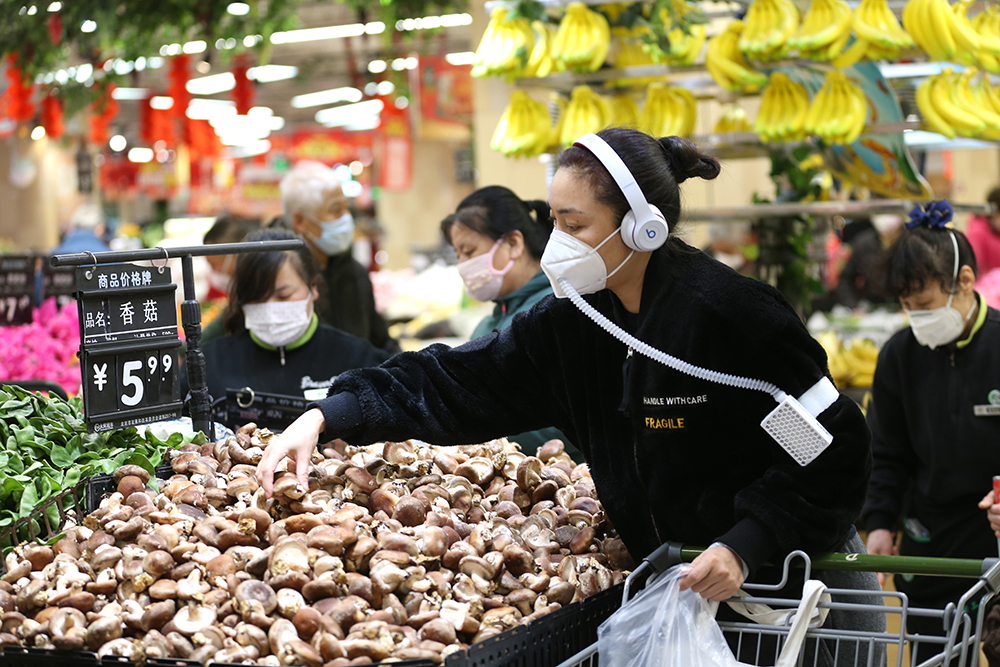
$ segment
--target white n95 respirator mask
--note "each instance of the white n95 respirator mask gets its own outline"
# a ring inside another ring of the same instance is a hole
[[[559,285],[559,279],[565,279],[580,294],[588,294],[597,292],[605,288],[607,279],[619,271],[636,251],[632,250],[622,263],[609,273],[598,250],[612,238],[620,234],[620,227],[602,241],[598,246],[594,247],[561,230],[554,230],[551,234],[541,258],[541,267],[548,278],[557,298],[563,298],[567,296]]]

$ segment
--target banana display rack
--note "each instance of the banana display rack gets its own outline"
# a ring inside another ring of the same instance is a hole
[[[866,631],[809,627],[795,664],[801,667],[814,667],[825,664],[872,667],[883,665],[903,667],[905,655],[909,667],[935,667],[951,665],[977,667],[980,662],[980,643],[987,606],[1000,584],[1000,561],[994,558],[979,560],[833,553],[811,557],[800,550],[788,554],[783,564],[780,581],[776,584],[745,584],[742,589],[752,594],[738,599],[749,607],[753,604],[767,605],[779,612],[796,610],[800,600],[783,596],[802,591],[802,580],[809,580],[811,570],[871,572],[971,578],[970,586],[960,598],[943,609],[928,609],[911,606],[905,594],[894,591],[860,591],[853,589],[825,588],[835,601],[820,601],[816,607],[846,613],[865,614],[883,627],[895,627],[899,630]],[[719,621],[720,629],[739,661],[746,665],[774,665],[789,634],[795,615],[787,612],[783,623],[768,625],[745,621]],[[677,543],[667,543],[645,559],[625,581],[621,601],[623,606],[633,599],[637,590],[673,565],[691,561],[703,550],[684,547]],[[905,631],[908,617],[939,619],[943,631],[941,636],[911,634]],[[599,667],[598,643],[594,643],[556,667]],[[917,664],[918,647],[925,658]]]

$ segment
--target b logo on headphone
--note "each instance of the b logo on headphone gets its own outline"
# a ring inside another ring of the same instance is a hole
[[[623,218],[620,231],[623,241],[630,249],[642,252],[649,252],[661,247],[667,238],[669,230],[664,217],[659,209],[648,202],[630,171],[612,147],[596,134],[588,133],[577,140],[574,144],[589,150],[606,168],[627,199],[631,209]]]

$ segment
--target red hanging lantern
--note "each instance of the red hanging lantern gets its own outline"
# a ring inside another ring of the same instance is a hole
[[[171,61],[169,76],[170,82],[168,92],[175,102],[171,110],[173,116],[178,119],[184,119],[190,99],[186,86],[190,78],[189,69],[189,56],[185,54],[174,57]]]
[[[43,99],[41,105],[41,123],[46,132],[46,135],[53,139],[58,139],[64,134],[63,110],[61,101],[56,95],[54,89],[50,89],[48,93]]]
[[[187,119],[186,127],[188,138],[188,145],[190,153],[190,157],[193,162],[201,158],[216,158],[221,154],[222,144],[214,129],[208,121],[200,119]]]
[[[29,121],[34,117],[35,108],[31,101],[34,86],[29,79],[25,79],[17,63],[16,55],[12,53],[8,59],[7,76],[9,83],[6,93],[6,114],[16,122]]]
[[[117,114],[119,107],[117,101],[113,99],[114,84],[108,83],[103,89],[100,97],[91,104],[90,133],[90,141],[95,144],[103,144],[108,141],[109,129],[110,124]]]
[[[253,105],[254,91],[253,83],[249,79],[247,75],[248,69],[248,57],[244,54],[236,57],[232,71],[235,81],[235,86],[233,90],[233,99],[235,102],[238,115],[246,115]]]
[[[49,37],[52,44],[57,46],[61,44],[63,35],[64,28],[60,12],[50,14],[46,22],[46,26],[48,31]]]

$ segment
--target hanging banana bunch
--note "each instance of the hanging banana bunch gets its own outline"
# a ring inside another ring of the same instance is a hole
[[[914,48],[915,44],[913,39],[903,28],[885,0],[862,0],[853,13],[852,24],[856,37],[854,44],[832,61],[835,67],[845,68],[863,59],[871,60],[892,59],[899,57],[900,52]]]
[[[692,93],[685,88],[668,85],[662,82],[654,82],[647,86],[644,106],[639,118],[639,128],[654,136],[689,136],[694,133],[696,116],[696,102]]]
[[[559,140],[560,147],[568,147],[581,136],[588,133],[595,133],[608,126],[610,119],[610,105],[592,90],[589,86],[582,85],[574,88],[571,93],[571,98],[562,115]]]
[[[939,74],[930,77],[919,85],[917,91],[917,103],[925,122],[929,129],[950,138],[961,136],[994,140],[1000,137],[1000,92],[988,83],[986,75],[981,75],[977,83],[973,85],[970,80],[978,73],[973,67],[958,73],[949,68]]]
[[[954,61],[959,54],[974,54],[981,49],[981,38],[970,22],[966,13],[967,7],[958,2],[954,7],[949,5],[948,0],[908,0],[903,12],[903,25],[916,44],[932,58],[936,60]]]
[[[507,11],[502,7],[497,7],[491,13],[491,17],[476,53],[476,58],[470,74],[475,77],[492,76],[502,76],[511,79],[520,75],[524,70],[533,49],[535,37],[530,24],[526,18],[508,19]]]
[[[609,125],[624,127],[637,127],[640,113],[638,105],[633,97],[628,94],[617,94],[609,98],[610,110]]]
[[[593,11],[581,2],[570,2],[567,7],[551,45],[551,52],[553,57],[564,64],[567,68],[576,72],[595,72],[604,64],[610,45],[610,26],[603,14]]]
[[[771,74],[768,86],[764,89],[754,129],[762,141],[770,143],[782,143],[801,140],[806,136],[805,121],[810,108],[808,94],[804,86],[791,80],[784,72],[777,71]]]
[[[725,107],[722,115],[713,129],[714,133],[748,132],[752,129],[745,110],[737,104],[728,104]]]
[[[564,68],[561,62],[556,61],[551,55],[551,44],[554,39],[556,28],[539,20],[533,20],[530,25],[534,36],[534,42],[524,70],[521,75],[525,77],[543,78],[554,72],[560,71]]]
[[[976,60],[981,68],[995,74],[1000,74],[1000,23],[1000,5],[988,5],[985,10],[971,19],[971,25],[980,38],[981,48],[976,54]]]
[[[812,101],[805,120],[805,131],[831,144],[850,144],[857,140],[864,128],[867,116],[868,105],[865,95],[857,85],[850,81],[846,74],[840,70],[830,70],[825,77],[823,86]]]
[[[761,61],[767,61],[784,57],[790,50],[789,39],[798,31],[799,21],[799,11],[790,0],[753,0],[746,13],[743,30],[738,39],[739,50],[746,55]]]
[[[798,50],[801,57],[819,61],[829,61],[841,54],[850,37],[852,16],[850,7],[845,0],[812,0],[799,29],[789,40],[789,47]]]
[[[712,78],[725,90],[751,93],[756,92],[767,83],[767,76],[753,69],[744,56],[738,45],[744,26],[742,21],[734,20],[729,22],[724,30],[709,41],[705,64]]]
[[[551,142],[551,125],[550,116],[545,104],[532,99],[524,91],[516,90],[512,93],[510,103],[503,113],[491,140],[491,148],[511,157],[537,156],[549,149]]]

